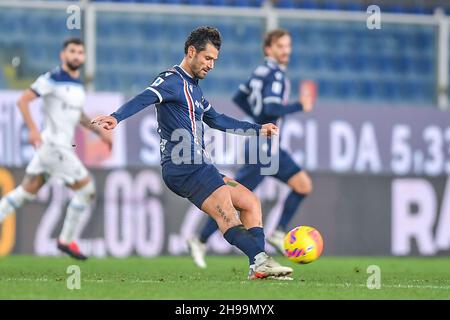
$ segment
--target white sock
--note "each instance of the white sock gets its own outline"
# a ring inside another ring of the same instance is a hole
[[[2,197],[0,201],[0,223],[2,223],[5,218],[10,214],[21,207],[27,201],[34,200],[37,196],[24,190],[21,185],[16,188],[7,194]]]
[[[59,240],[65,244],[69,244],[74,240],[75,236],[76,229],[78,225],[82,215],[88,207],[84,205],[79,204],[72,199],[69,204],[64,221],[63,228],[59,238]]]
[[[62,243],[67,244],[71,243],[75,239],[76,235],[77,228],[81,219],[82,215],[88,208],[95,194],[95,188],[91,180],[87,185],[80,189],[75,191],[75,194],[68,206],[64,222],[62,231],[59,237],[59,239]]]

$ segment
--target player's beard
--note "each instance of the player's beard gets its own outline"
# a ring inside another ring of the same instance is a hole
[[[66,62],[67,67],[72,71],[75,71],[79,69],[82,65],[82,64],[75,65],[75,64],[68,62]]]
[[[280,59],[277,59],[279,64],[286,66],[289,64],[290,56],[288,55],[282,55],[278,58]]]
[[[193,59],[191,64],[190,67],[194,77],[198,79],[205,79],[203,78],[207,75],[203,76],[201,73],[203,69],[200,62],[199,62],[197,57],[195,56]]]

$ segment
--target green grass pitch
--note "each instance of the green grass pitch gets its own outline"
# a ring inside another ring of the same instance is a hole
[[[247,260],[242,256],[211,256],[207,258],[208,268],[204,270],[196,268],[189,256],[175,257],[140,258],[136,257],[120,259],[116,258],[92,259],[85,262],[79,262],[66,257],[54,258],[12,255],[0,259],[0,299],[189,299],[360,299],[450,299],[450,260],[446,258],[328,257],[323,257],[317,261],[308,265],[296,265],[279,256],[278,260],[294,268],[294,281],[261,280],[247,281]],[[72,290],[67,289],[67,268],[71,265],[79,265],[81,272],[81,289]],[[378,265],[381,271],[381,289],[367,289],[367,278],[372,275],[366,272],[369,265]]]

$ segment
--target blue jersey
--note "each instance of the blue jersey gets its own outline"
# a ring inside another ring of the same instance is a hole
[[[265,63],[257,67],[252,74],[250,78],[245,84],[241,84],[238,91],[233,98],[233,101],[248,115],[257,123],[262,124],[271,122],[275,124],[278,119],[284,115],[302,110],[302,105],[298,102],[290,104],[288,102],[290,91],[290,82],[286,75],[283,67],[278,64],[272,59],[266,58]]]
[[[158,131],[160,138],[161,165],[168,161],[190,163],[196,162],[200,153],[203,160],[205,155],[204,150],[204,129],[203,122],[212,128],[224,131],[228,129],[241,130],[240,134],[247,135],[257,135],[262,125],[237,120],[217,112],[205,98],[199,84],[198,79],[192,77],[179,66],[174,66],[173,68],[159,74],[150,86],[141,93],[127,102],[111,115],[116,118],[119,122],[136,113],[149,105],[155,104],[157,113]],[[190,152],[186,155],[183,150],[173,149],[182,142],[185,143],[189,140]]]

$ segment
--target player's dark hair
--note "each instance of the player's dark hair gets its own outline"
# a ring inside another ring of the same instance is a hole
[[[74,37],[66,39],[63,43],[63,49],[66,49],[68,45],[73,44],[77,45],[81,45],[84,46],[84,43],[80,38]]]
[[[269,47],[276,41],[280,38],[286,35],[290,35],[289,31],[279,28],[266,33],[264,37],[263,46],[263,51],[265,56],[266,54],[266,48]]]
[[[218,50],[220,50],[221,44],[222,38],[221,40],[221,35],[218,29],[213,27],[203,26],[197,28],[191,32],[187,39],[185,43],[184,50],[186,55],[187,54],[189,46],[194,46],[197,51],[201,51],[205,50],[207,44],[210,43]]]

